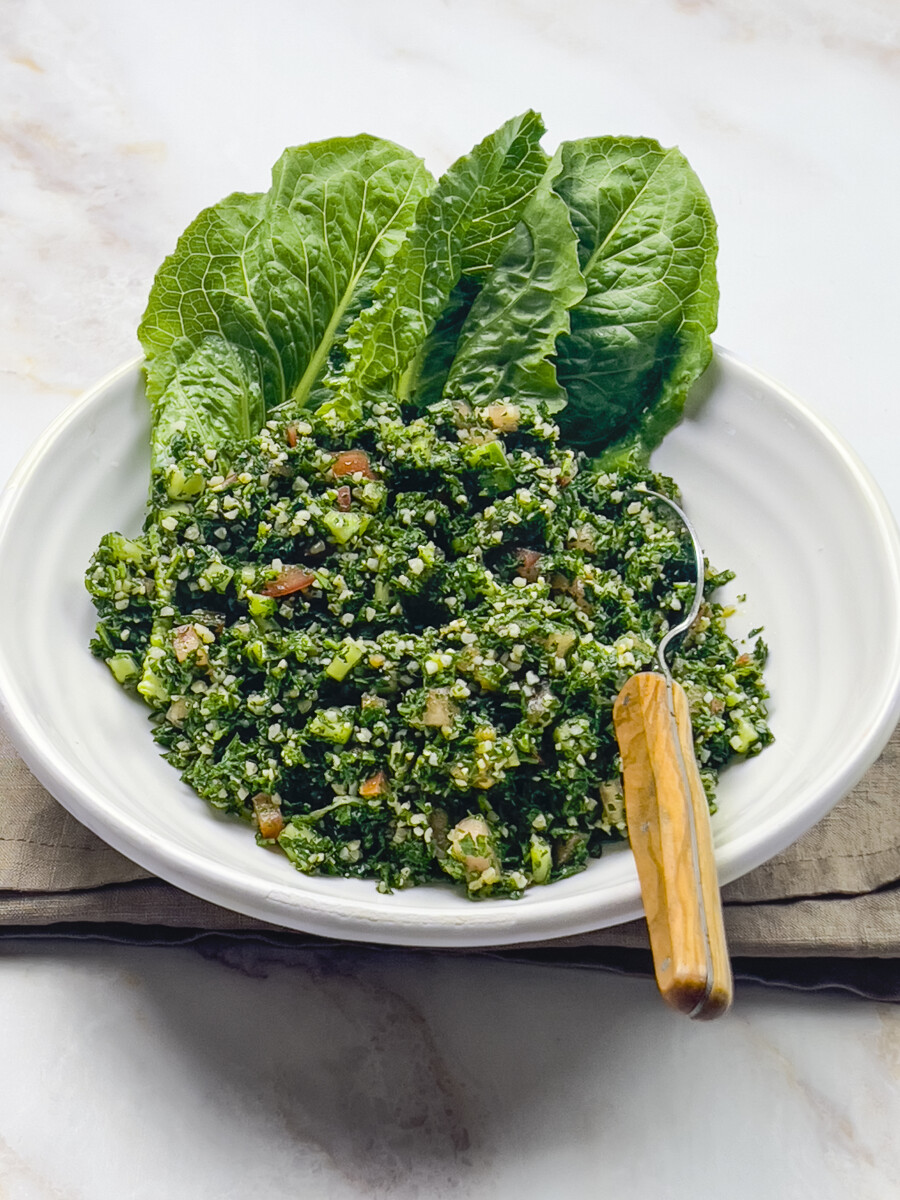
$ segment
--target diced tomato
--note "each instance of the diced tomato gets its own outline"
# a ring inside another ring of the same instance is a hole
[[[194,653],[196,665],[204,666],[209,662],[204,642],[194,624],[186,624],[177,627],[173,634],[173,646],[177,662],[184,662],[190,655]]]
[[[535,582],[539,574],[539,563],[542,557],[542,553],[526,548],[520,548],[516,553],[516,558],[518,562],[517,573],[529,582]]]
[[[442,727],[451,725],[458,711],[457,707],[448,696],[446,689],[434,689],[428,692],[422,718],[422,722],[425,726]]]
[[[368,456],[364,450],[348,450],[337,454],[331,466],[332,474],[336,477],[359,474],[368,479],[375,479],[376,477],[371,467]]]
[[[298,438],[297,437],[297,430],[295,425],[291,424],[286,427],[285,434],[288,445],[292,448],[296,447]]]
[[[506,403],[494,403],[487,407],[486,414],[493,427],[500,432],[512,432],[517,431],[521,414],[519,408],[514,405]]]
[[[261,792],[252,797],[251,801],[256,815],[260,834],[265,838],[275,838],[281,833],[284,827],[284,820],[280,810],[270,794]]]
[[[572,597],[578,607],[584,611],[591,611],[585,595],[584,582],[580,578],[570,581],[564,576],[560,574],[554,574],[550,580],[551,592],[562,592]]]
[[[371,797],[383,794],[388,791],[388,782],[387,777],[383,771],[378,771],[377,773],[366,780],[359,786],[359,795],[365,797]]]
[[[315,582],[315,576],[301,567],[287,567],[277,576],[265,584],[260,590],[261,594],[270,597],[280,597],[306,590]]]

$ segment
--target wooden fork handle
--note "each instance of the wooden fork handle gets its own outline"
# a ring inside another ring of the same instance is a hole
[[[695,759],[688,701],[680,684],[672,683],[672,709],[663,675],[646,671],[630,678],[619,693],[612,716],[622,759],[626,821],[638,871],[658,987],[666,1003],[696,1019],[711,1019],[725,1012],[732,1002],[733,983],[724,930],[722,907],[713,852],[708,807]]]

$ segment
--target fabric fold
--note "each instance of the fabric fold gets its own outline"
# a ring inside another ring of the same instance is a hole
[[[734,957],[758,960],[815,959],[821,984],[823,960],[860,960],[860,970],[871,973],[870,961],[900,958],[900,729],[875,764],[845,799],[793,846],[723,889],[729,947]],[[153,928],[252,936],[284,934],[283,930],[196,898],[156,878],[110,848],[66,812],[30,774],[4,735],[0,735],[0,931],[49,933],[77,928],[82,936],[114,927],[123,941],[131,928],[139,941]],[[533,945],[496,947],[499,953],[549,956],[583,965],[591,948],[612,953],[646,952],[647,939],[644,921],[635,922]],[[298,944],[316,944],[317,938],[290,934]],[[845,987],[852,978],[846,965],[838,971]]]

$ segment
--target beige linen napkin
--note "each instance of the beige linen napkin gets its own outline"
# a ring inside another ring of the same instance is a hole
[[[859,785],[825,818],[789,849],[724,889],[729,947],[735,958],[896,959],[900,979],[900,729]],[[120,937],[143,938],[148,929],[274,933],[276,928],[202,901],[152,876],[105,845],[57,804],[26,769],[4,735],[0,734],[0,933],[61,931],[76,927],[83,933],[115,927]],[[647,949],[644,921],[636,922],[525,948],[529,953],[546,948],[557,961],[589,961],[586,951],[602,948],[613,953]]]

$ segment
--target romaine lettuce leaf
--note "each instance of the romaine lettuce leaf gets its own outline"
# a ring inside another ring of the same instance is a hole
[[[183,422],[209,444],[259,431],[268,410],[287,401],[303,405],[323,376],[330,356],[400,245],[417,207],[434,182],[419,158],[392,143],[364,135],[288,149],[274,167],[271,191],[262,195],[234,194],[198,215],[157,274],[139,333],[146,357],[147,392],[153,415],[154,460],[161,458],[173,431]]]
[[[401,378],[402,393],[405,399],[414,401],[418,407],[425,407],[441,399],[447,379],[457,353],[460,334],[473,304],[480,291],[480,285],[476,278],[463,275],[451,292],[445,308]]]
[[[588,294],[571,312],[571,334],[561,336],[557,345],[557,376],[567,394],[567,405],[558,417],[565,440],[596,453],[622,442],[612,453],[630,451],[643,458],[680,419],[688,389],[710,361],[718,300],[715,266],[717,243],[715,221],[706,193],[682,154],[648,139],[598,137],[562,144],[560,169],[552,188],[566,202],[579,243],[579,259]]]
[[[448,169],[417,211],[415,224],[376,286],[374,303],[350,326],[344,348],[348,359],[329,381],[335,392],[334,406],[339,410],[358,406],[366,392],[389,379],[405,399],[411,395],[427,350],[426,341],[447,306],[462,275],[482,281],[491,269],[546,170],[549,159],[539,144],[545,127],[537,114],[529,112],[510,120]]]
[[[219,335],[207,335],[193,349],[187,358],[178,363],[160,399],[153,408],[152,434],[154,461],[158,462],[174,437],[181,432],[205,445],[217,445],[235,437],[250,437],[259,432],[266,420],[266,407],[256,362],[251,352]]]
[[[421,407],[445,395],[544,403],[556,414],[567,442],[613,459],[644,458],[680,417],[688,388],[709,362],[717,305],[715,224],[706,194],[683,156],[648,139],[595,138],[563,144],[551,164],[540,144],[544,124],[529,111],[509,121],[454,164],[435,185],[419,158],[393,144],[364,135],[288,149],[276,165],[268,193],[234,195],[199,214],[158,272],[139,334],[146,353],[147,392],[153,415],[153,463],[164,461],[170,440],[182,429],[209,446],[256,433],[275,408],[284,413],[310,405],[349,417],[384,390]]]
[[[559,384],[552,359],[559,335],[570,332],[569,310],[585,296],[586,288],[578,263],[578,244],[565,202],[551,188],[554,171],[551,166],[529,202],[486,283],[472,305],[459,335],[455,357],[449,372],[443,394],[479,403],[510,399],[516,403],[543,402],[553,411],[565,406],[566,394]]]

